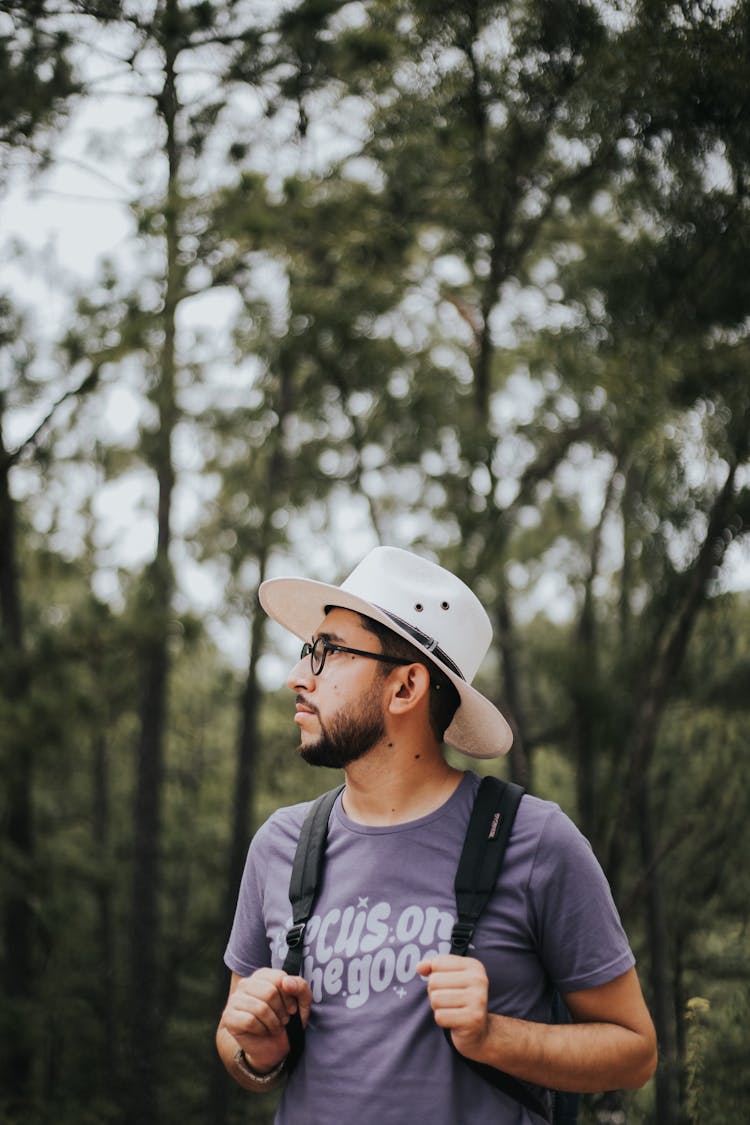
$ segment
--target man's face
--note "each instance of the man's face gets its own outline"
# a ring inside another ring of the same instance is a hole
[[[383,688],[384,683],[383,666],[377,661],[346,653],[328,651],[322,671],[313,676],[309,656],[300,660],[291,671],[287,684],[296,694],[295,720],[301,732],[300,755],[308,764],[337,768],[342,768],[364,756],[385,734]],[[347,610],[332,609],[317,630],[312,641],[322,636],[331,643],[375,653],[381,652],[378,639],[362,626],[359,616]]]

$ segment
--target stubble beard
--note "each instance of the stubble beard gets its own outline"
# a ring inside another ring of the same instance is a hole
[[[382,711],[377,701],[372,699],[353,714],[352,709],[338,711],[327,725],[318,717],[322,733],[317,741],[299,747],[300,756],[306,763],[314,766],[341,769],[365,756],[385,734],[385,725]]]

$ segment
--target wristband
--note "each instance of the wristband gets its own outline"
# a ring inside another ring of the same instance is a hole
[[[287,1060],[285,1056],[271,1071],[264,1073],[257,1072],[249,1063],[244,1053],[244,1050],[240,1047],[233,1057],[233,1061],[241,1073],[255,1082],[260,1085],[265,1085],[270,1083],[280,1076],[285,1067]]]

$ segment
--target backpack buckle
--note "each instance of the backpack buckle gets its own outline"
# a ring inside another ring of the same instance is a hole
[[[451,937],[451,951],[456,954],[463,955],[468,948],[474,932],[474,924],[470,922],[465,922],[457,921],[453,927]]]
[[[288,931],[286,937],[287,946],[291,949],[296,948],[302,943],[303,936],[306,926],[306,922],[301,922],[292,926]]]

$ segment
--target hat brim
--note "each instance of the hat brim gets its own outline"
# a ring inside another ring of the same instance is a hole
[[[274,578],[261,583],[258,599],[267,615],[302,640],[310,640],[331,606],[350,610],[376,620],[419,649],[420,645],[408,632],[400,627],[379,607],[336,586],[302,578]],[[425,656],[437,666],[455,686],[461,701],[453,720],[445,732],[444,740],[459,751],[474,758],[487,759],[503,756],[510,750],[513,739],[511,727],[494,704],[444,664],[432,653],[425,651]]]

